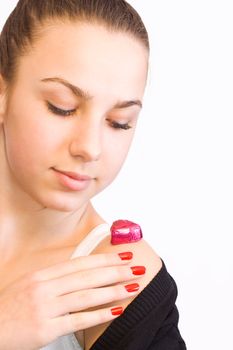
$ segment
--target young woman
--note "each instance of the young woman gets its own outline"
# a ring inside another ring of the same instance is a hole
[[[167,272],[164,263],[145,241],[123,245],[111,245],[109,226],[92,205],[91,199],[113,181],[125,160],[132,140],[141,107],[148,71],[149,44],[146,30],[139,16],[131,6],[122,0],[20,0],[4,26],[0,39],[0,227],[1,284],[0,289],[0,350],[67,349],[185,349],[185,345],[177,329],[178,313],[174,303],[177,294],[175,282]]]

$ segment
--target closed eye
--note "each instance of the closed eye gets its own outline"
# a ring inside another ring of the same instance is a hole
[[[76,110],[76,109],[67,110],[61,109],[53,105],[49,102],[47,100],[47,106],[48,110],[52,112],[54,114],[62,116],[69,116],[75,114]]]
[[[62,109],[59,108],[53,105],[49,102],[47,100],[47,106],[48,110],[52,112],[53,114],[66,117],[69,116],[70,116],[76,113],[77,109],[66,110]],[[119,123],[115,121],[109,120],[108,121],[109,123],[112,128],[117,129],[128,130],[132,128],[133,127],[128,124],[130,123]]]
[[[112,128],[116,129],[120,129],[127,130],[132,128],[133,127],[128,124],[130,123],[120,123],[113,121],[109,120],[109,123]]]

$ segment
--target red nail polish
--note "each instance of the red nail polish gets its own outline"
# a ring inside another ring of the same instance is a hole
[[[112,315],[117,316],[122,314],[123,312],[123,307],[115,307],[111,309],[111,311]]]
[[[133,256],[133,253],[131,252],[122,252],[124,253],[119,253],[119,255],[122,261],[123,260],[131,260]]]
[[[137,283],[132,283],[134,284],[125,285],[125,290],[126,288],[127,292],[135,292],[139,290],[139,284]]]
[[[131,269],[134,275],[141,275],[145,274],[146,268],[143,266],[133,266],[135,267],[131,267]]]

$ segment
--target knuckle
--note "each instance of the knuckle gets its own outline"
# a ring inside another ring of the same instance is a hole
[[[35,318],[39,318],[45,312],[47,296],[45,295],[47,294],[44,287],[43,283],[34,281],[28,285],[26,293],[30,304],[30,307],[32,311]]]
[[[126,269],[123,267],[120,266],[115,268],[116,277],[117,281],[121,281],[121,280],[125,279],[126,275]]]
[[[32,283],[41,281],[42,277],[41,271],[35,271],[33,272],[28,274],[27,277],[28,277],[28,281]]]
[[[37,282],[35,281],[30,281],[29,285],[27,287],[26,291],[28,299],[31,303],[36,299],[36,294]]]
[[[96,325],[101,324],[111,319],[110,314],[107,313],[106,309],[98,309],[100,310],[92,311],[89,313],[84,312],[76,313],[71,316],[74,316],[66,321],[68,322],[67,326],[70,330],[71,328],[73,332],[76,331],[88,328],[91,326],[95,326]]]
[[[75,258],[70,260],[69,264],[70,262],[70,265],[71,271],[82,270],[84,268],[83,259],[79,258],[81,257],[77,257]]]
[[[112,288],[108,289],[104,288],[96,288],[98,289],[93,289],[80,292],[78,295],[78,306],[80,310],[82,310],[93,307],[98,307],[98,306],[106,303],[113,300],[113,296],[111,290]]]
[[[110,264],[115,262],[114,259],[114,255],[110,253],[105,253],[107,254],[103,254],[102,253],[101,258],[103,262],[103,265],[108,266]]]
[[[105,292],[104,293],[105,303],[114,301],[119,298],[118,287],[116,286],[112,286],[108,288],[107,288]]]
[[[92,305],[94,297],[93,299],[93,293],[89,292],[91,291],[84,290],[86,291],[79,291],[78,294],[78,304],[81,305],[87,306]]]
[[[83,285],[87,285],[88,286],[92,284],[93,282],[93,275],[91,271],[83,271],[79,272],[80,281],[81,280]]]
[[[42,288],[40,283],[34,281],[34,282],[31,283],[28,287],[28,295],[31,301],[38,301],[36,300],[40,299],[42,292],[41,293],[42,289]]]
[[[32,310],[31,313],[31,325],[32,325],[36,335],[38,339],[40,338],[40,334],[43,334],[45,329],[44,328],[44,322],[42,322],[42,319],[35,310]]]
[[[125,292],[121,285],[117,285],[113,287],[112,290],[112,294],[113,300],[118,300],[125,296]]]
[[[73,332],[76,331],[83,329],[87,328],[86,327],[82,313],[76,313],[71,316],[73,317],[68,318],[68,317],[66,318],[67,326],[68,329],[72,329]]]
[[[107,321],[108,320],[106,316],[106,311],[105,309],[101,309],[100,311],[99,309],[98,316],[98,324],[101,324]]]
[[[28,273],[23,276],[23,280],[25,287],[29,289],[30,288],[31,288],[33,284],[37,282],[38,281],[34,278],[34,274],[30,273]]]
[[[38,341],[42,344],[46,344],[48,341],[48,327],[44,325],[46,324],[44,322],[40,322],[38,321],[36,325],[37,329],[36,327],[36,336]]]
[[[122,263],[122,260],[120,260],[118,254],[116,253],[111,253],[113,252],[109,253],[103,254],[102,260],[103,259],[105,265],[107,266],[111,266],[112,264],[117,266],[118,265]]]
[[[73,260],[71,264],[72,264],[72,267],[73,271],[84,271],[88,269],[91,265],[95,266],[94,261],[95,257],[94,255],[90,255],[88,256],[82,256],[72,259]]]

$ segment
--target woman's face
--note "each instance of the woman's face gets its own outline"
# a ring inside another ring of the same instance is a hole
[[[5,153],[12,183],[28,194],[35,201],[45,207],[66,211],[74,211],[89,201],[89,199],[98,193],[111,183],[121,168],[129,149],[135,129],[145,86],[147,74],[148,52],[140,42],[127,34],[107,31],[103,26],[86,24],[55,24],[43,30],[43,34],[26,55],[20,58],[16,81],[8,98],[3,123],[5,143]],[[76,180],[74,175],[66,172],[76,173]]]

